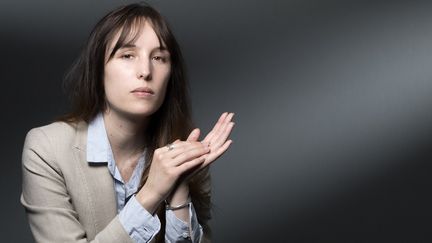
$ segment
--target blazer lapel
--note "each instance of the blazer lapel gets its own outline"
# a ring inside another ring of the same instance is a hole
[[[93,215],[96,228],[97,233],[104,228],[117,214],[117,208],[114,187],[113,179],[107,167],[107,164],[89,164],[86,159],[87,128],[87,123],[83,122],[77,123],[77,133],[75,145],[75,157],[82,170],[83,181],[87,188],[86,188],[88,200],[90,207],[90,211]]]

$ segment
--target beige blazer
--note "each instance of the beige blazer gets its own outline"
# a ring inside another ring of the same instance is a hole
[[[105,243],[116,242],[133,242],[119,221],[117,213],[113,179],[106,166],[102,165],[89,165],[86,158],[87,124],[83,122],[79,123],[75,126],[62,122],[56,122],[49,125],[30,130],[26,137],[22,156],[23,176],[23,189],[21,197],[21,202],[26,210],[31,230],[36,242],[101,242]]]

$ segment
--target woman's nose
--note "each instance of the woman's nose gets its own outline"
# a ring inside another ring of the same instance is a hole
[[[137,77],[138,79],[142,79],[148,81],[150,81],[152,77],[151,74],[151,62],[148,60],[143,60],[138,62],[137,63]]]

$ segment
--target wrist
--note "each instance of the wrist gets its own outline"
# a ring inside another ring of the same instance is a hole
[[[153,215],[156,211],[161,202],[165,199],[159,195],[160,194],[155,193],[149,188],[144,185],[139,192],[135,196],[137,200],[149,213]]]
[[[184,203],[189,199],[189,187],[188,183],[184,182],[183,182],[180,184],[175,188],[170,196],[166,201],[171,205],[180,205]]]
[[[191,198],[189,196],[186,201],[181,204],[173,204],[166,201],[168,200],[165,200],[166,211],[167,210],[171,210],[173,211],[184,208],[189,207],[189,206],[191,202]]]

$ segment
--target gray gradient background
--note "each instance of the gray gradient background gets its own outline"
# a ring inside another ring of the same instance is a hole
[[[431,227],[431,198],[432,120],[432,3],[425,1],[320,1],[316,0],[264,1],[173,1],[150,1],[168,19],[184,51],[190,75],[194,113],[198,125],[207,132],[222,111],[235,111],[236,117],[233,147],[212,168],[215,210],[213,222],[214,242],[432,242]],[[0,2],[0,30],[2,95],[1,144],[1,212],[0,228],[2,242],[31,242],[31,235],[19,198],[21,182],[20,157],[25,134],[30,128],[49,123],[53,118],[67,110],[67,101],[61,90],[62,75],[78,54],[80,48],[96,21],[110,9],[128,1],[7,1]]]

